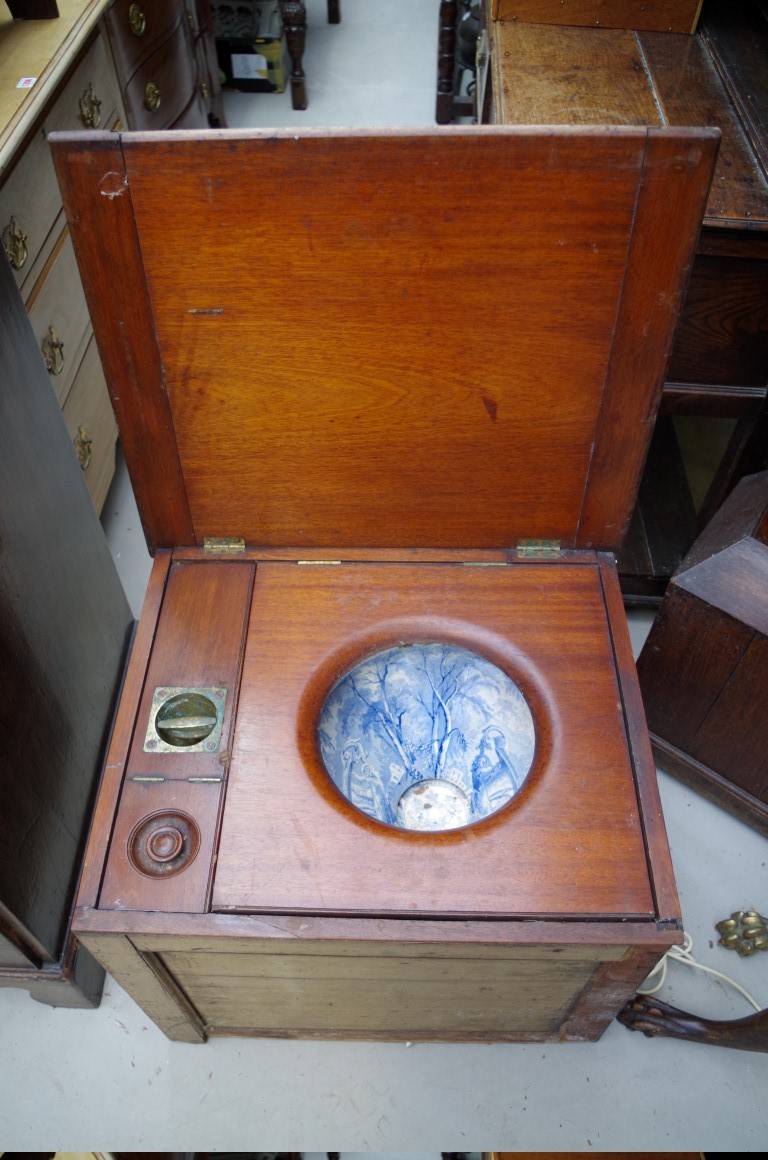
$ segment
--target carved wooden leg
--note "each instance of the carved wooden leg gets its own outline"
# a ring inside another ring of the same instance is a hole
[[[328,0],[328,23],[340,23],[341,21],[340,0]]]
[[[647,1036],[663,1036],[726,1047],[759,1052],[768,1052],[768,1008],[741,1019],[721,1021],[705,1019],[679,1010],[650,996],[636,996],[626,1004],[617,1017],[619,1021],[631,1030],[641,1031]]]
[[[308,106],[306,79],[303,69],[303,58],[306,35],[306,6],[301,0],[280,0],[280,6],[292,68],[290,80],[291,88],[292,107],[297,110],[305,110]]]
[[[441,0],[440,4],[438,45],[436,123],[441,124],[450,123],[453,117],[456,35],[456,29],[458,9],[458,0]]]

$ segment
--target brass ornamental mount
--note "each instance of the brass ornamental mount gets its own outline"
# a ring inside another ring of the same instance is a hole
[[[53,326],[50,326],[47,334],[41,342],[41,349],[47,370],[52,376],[60,375],[64,367],[64,344],[58,337],[57,333]]]
[[[161,96],[158,87],[151,81],[147,83],[145,90],[144,103],[146,109],[151,112],[155,112],[160,107],[161,101]]]
[[[92,457],[92,439],[86,428],[81,425],[77,428],[77,433],[73,441],[81,469],[85,472],[90,465]]]
[[[743,957],[750,956],[761,950],[768,950],[768,920],[753,909],[733,912],[730,917],[716,924],[716,928],[720,935],[719,944],[729,949],[734,949]]]
[[[138,37],[143,36],[146,30],[147,24],[146,18],[141,6],[137,3],[131,3],[128,13],[128,19],[131,32]]]
[[[9,222],[3,231],[2,238],[3,247],[13,269],[18,271],[24,267],[28,258],[27,236],[17,224],[14,217],[11,217]]]
[[[93,90],[93,86],[90,82],[79,102],[80,112],[80,118],[83,124],[87,128],[98,128],[101,123],[101,101],[96,95]]]

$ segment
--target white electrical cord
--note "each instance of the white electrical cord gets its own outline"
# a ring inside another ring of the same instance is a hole
[[[638,994],[649,995],[657,994],[666,981],[668,959],[702,971],[717,977],[729,984],[739,991],[757,1011],[762,1011],[762,1007],[742,986],[728,976],[717,970],[699,963],[692,955],[693,943],[691,936],[684,931],[682,947],[672,946],[648,976],[646,982],[651,980],[659,973],[661,978],[655,985],[638,989]]]

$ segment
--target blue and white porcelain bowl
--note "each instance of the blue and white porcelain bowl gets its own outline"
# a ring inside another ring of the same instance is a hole
[[[394,647],[365,658],[336,683],[325,700],[318,725],[320,753],[327,772],[339,791],[358,809],[383,824],[411,830],[442,831],[473,824],[499,811],[518,793],[532,766],[535,748],[534,718],[521,691],[506,673],[486,659],[466,649],[442,643],[417,643]]]

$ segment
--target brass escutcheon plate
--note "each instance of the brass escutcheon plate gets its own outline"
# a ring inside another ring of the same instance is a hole
[[[221,687],[180,687],[160,686],[154,692],[143,748],[145,752],[156,754],[216,752],[219,748],[228,689]]]

